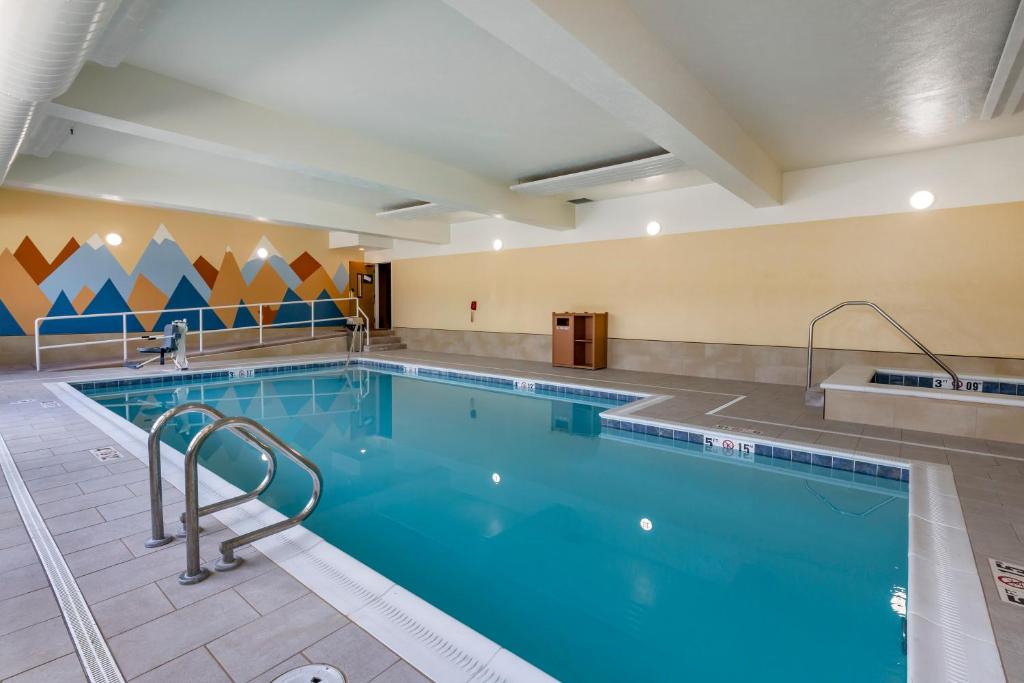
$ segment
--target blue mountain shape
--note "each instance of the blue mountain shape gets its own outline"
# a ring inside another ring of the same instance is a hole
[[[172,239],[165,239],[160,242],[151,240],[130,275],[130,283],[133,288],[139,275],[143,275],[166,295],[170,295],[183,277],[187,278],[204,302],[209,299],[211,290],[177,243]]]
[[[4,303],[0,299],[0,336],[20,336],[25,334]]]
[[[322,300],[333,298],[325,289],[316,297],[318,301],[313,304],[316,320],[316,326],[321,327],[339,326],[344,322],[339,318],[343,318],[343,314],[338,306],[335,302]]]
[[[130,295],[133,281],[104,244],[96,249],[87,243],[81,246],[63,263],[39,285],[40,289],[51,302],[55,302],[62,292],[77,292],[86,286],[95,293],[108,282],[112,283],[123,300]]]
[[[207,301],[200,294],[187,276],[182,275],[174,289],[164,308],[169,309],[199,308],[208,306]],[[197,331],[199,327],[199,311],[179,312],[169,311],[162,314],[155,325],[154,330],[162,330],[164,326],[175,320],[186,319],[189,331]],[[226,328],[214,311],[203,311],[203,330],[218,330]]]
[[[58,321],[44,321],[40,327],[41,334],[71,334],[84,332],[82,324],[88,322],[87,320],[60,320]],[[61,291],[48,312],[46,317],[53,316],[78,315],[66,293]]]
[[[349,280],[348,273],[343,262],[338,266],[338,267],[332,279],[342,296],[345,296],[349,288]]]
[[[303,282],[282,257],[276,255],[272,255],[265,260],[256,258],[248,261],[242,266],[242,276],[247,285],[251,284],[264,263],[270,263],[273,268],[289,288],[296,288]]]
[[[275,327],[296,327],[304,325],[309,325],[311,313],[310,304],[306,303],[290,303],[303,301],[291,288],[287,289],[283,298],[282,303],[274,320]],[[282,323],[293,323],[295,324],[289,325]]]
[[[237,311],[233,326],[233,328],[257,327],[258,323],[248,308],[240,308]],[[244,300],[240,300],[239,305],[245,305]]]
[[[115,313],[132,312],[130,307],[113,281],[107,280],[103,285],[82,312],[83,316],[95,313]],[[106,332],[121,332],[121,315],[106,315],[102,317],[89,317],[83,318],[78,321],[56,321],[56,323],[81,323],[81,329],[77,331],[83,333]],[[128,315],[128,332],[142,332],[142,326],[134,315]]]

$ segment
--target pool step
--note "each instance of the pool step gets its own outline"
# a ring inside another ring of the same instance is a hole
[[[407,348],[399,336],[395,335],[392,330],[372,330],[366,349],[368,351],[380,351],[399,350]]]

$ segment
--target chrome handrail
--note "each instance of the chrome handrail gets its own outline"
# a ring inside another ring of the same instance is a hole
[[[148,441],[151,521],[151,537],[143,544],[148,548],[154,548],[172,542],[174,537],[165,535],[163,514],[160,436],[170,420],[178,416],[190,413],[200,413],[217,420],[223,419],[226,415],[206,404],[191,402],[178,405],[165,412],[156,419],[150,429]],[[248,442],[266,455],[267,471],[262,481],[254,489],[240,496],[210,504],[200,509],[200,516],[212,513],[254,499],[263,493],[272,482],[276,473],[277,461],[273,449],[254,436],[240,429],[232,429],[234,433]]]
[[[201,429],[192,440],[187,449],[185,459],[185,515],[186,537],[186,570],[179,577],[179,583],[186,585],[197,583],[209,576],[209,571],[201,566],[199,551],[198,460],[198,453],[209,438],[220,429],[228,429],[237,434],[242,430],[255,433],[269,442],[309,474],[313,482],[311,497],[300,511],[292,517],[223,541],[219,547],[222,556],[215,566],[220,571],[231,570],[240,564],[242,558],[236,558],[234,553],[237,548],[300,524],[313,512],[318,505],[323,484],[322,476],[317,466],[256,421],[246,417],[236,416],[220,418]]]
[[[948,365],[926,347],[915,337],[886,312],[871,301],[844,301],[834,306],[813,318],[810,322],[808,330],[806,388],[809,392],[812,388],[812,374],[814,327],[818,321],[847,306],[867,306],[879,314],[950,376],[953,382],[953,388],[958,391],[961,387],[959,376]]]

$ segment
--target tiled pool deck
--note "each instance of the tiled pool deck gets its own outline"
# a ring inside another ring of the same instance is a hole
[[[0,374],[0,431],[37,506],[76,579],[127,681],[268,681],[281,672],[308,662],[329,662],[343,670],[350,681],[424,681],[420,673],[253,548],[244,550],[248,560],[237,572],[217,573],[198,586],[180,587],[175,579],[183,564],[182,541],[149,551],[141,546],[148,534],[148,492],[145,467],[132,457],[104,465],[88,449],[118,444],[67,406],[44,408],[41,402],[55,399],[43,382],[78,381],[124,375],[127,371],[106,369],[75,372]],[[503,372],[526,378],[572,381],[617,391],[655,393],[672,397],[644,408],[633,415],[720,430],[755,430],[762,438],[951,465],[1007,680],[1024,683],[1024,609],[998,601],[989,569],[988,557],[1024,563],[1024,446],[825,421],[818,410],[805,408],[800,387],[612,370],[593,372],[558,369],[539,363],[398,350],[377,356],[479,372]],[[7,681],[86,680],[48,582],[8,489],[0,482],[0,679]],[[208,518],[202,546],[204,560],[215,555],[215,544],[229,532]],[[181,508],[181,494],[168,485],[164,496],[169,515]],[[195,363],[195,369],[239,366],[241,362]],[[286,357],[267,360],[267,364],[287,363]]]

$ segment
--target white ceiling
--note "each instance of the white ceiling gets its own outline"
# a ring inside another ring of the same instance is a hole
[[[504,182],[552,170],[584,165],[655,149],[651,142],[637,134],[436,0],[216,0],[175,0],[158,4],[143,36],[126,60],[131,64],[272,109],[351,129]]]
[[[785,170],[804,168],[1024,133],[1024,114],[985,122],[978,118],[1019,0],[627,0],[635,12]]]
[[[124,65],[111,69],[88,65],[71,89],[45,110],[78,123],[51,159],[33,161],[26,186],[76,193],[72,177],[61,179],[61,164],[115,183],[127,167],[154,171],[147,185],[158,186],[164,174],[203,181],[212,196],[219,181],[243,188],[242,198],[220,209],[184,185],[174,194],[175,206],[243,215],[249,187],[281,194],[271,219],[385,235],[407,234],[408,226],[369,225],[378,210],[426,200],[454,210],[435,219],[431,240],[444,241],[449,223],[495,214],[550,228],[572,228],[574,218],[564,201],[582,196],[597,200],[716,182],[741,198],[745,180],[782,177],[779,172],[1024,133],[1024,113],[982,122],[979,114],[1019,0],[601,0],[539,0],[486,4],[486,0],[159,0],[138,32],[123,35],[125,45],[135,40]],[[657,153],[654,139],[688,165],[685,171],[537,199],[517,196],[507,188],[518,181]],[[90,187],[79,194],[120,195],[119,187]],[[690,157],[668,142],[690,141]],[[316,223],[320,215],[335,216],[337,223]],[[149,6],[148,0],[122,0],[127,5]],[[325,213],[305,213],[313,202]]]

